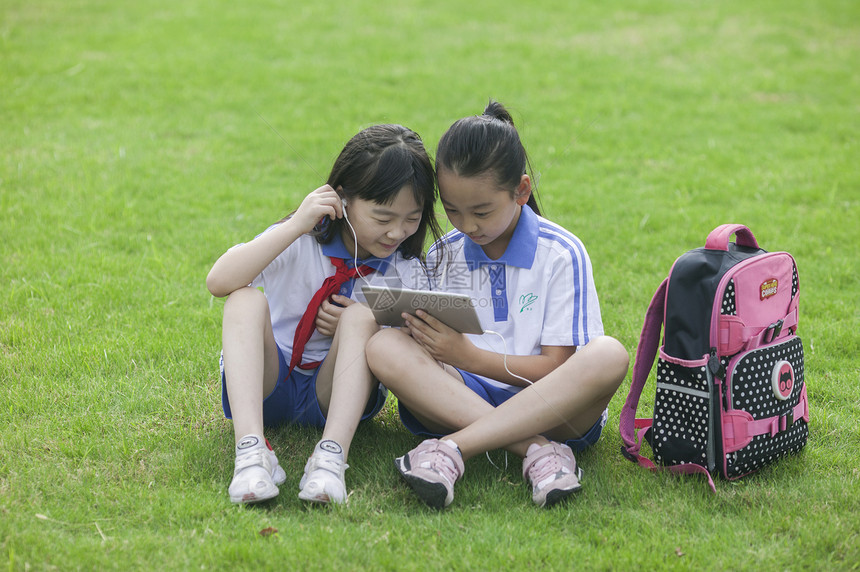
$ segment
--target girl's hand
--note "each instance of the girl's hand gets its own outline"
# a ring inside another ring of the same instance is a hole
[[[328,216],[332,219],[343,217],[343,210],[340,197],[337,193],[330,185],[327,184],[318,188],[307,195],[295,213],[292,218],[303,232],[310,232],[320,221],[323,217]]]
[[[330,300],[324,300],[319,309],[315,322],[316,329],[322,334],[330,337],[334,335],[339,320],[341,315],[347,306],[352,305],[355,301],[347,297],[339,295],[333,295]]]
[[[402,314],[406,322],[406,327],[412,337],[435,359],[447,364],[463,369],[468,369],[469,351],[475,347],[465,335],[454,330],[422,310],[418,310],[415,316],[406,313]]]

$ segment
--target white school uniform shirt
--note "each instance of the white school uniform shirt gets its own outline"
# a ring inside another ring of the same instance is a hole
[[[500,333],[505,338],[505,344],[495,334],[467,335],[477,347],[502,354],[515,355],[540,355],[541,346],[581,346],[603,333],[599,304],[593,279],[591,263],[583,243],[574,235],[560,226],[539,216],[524,205],[507,249],[499,259],[491,260],[480,247],[460,231],[451,231],[432,247],[428,256],[428,267],[432,269],[441,251],[442,261],[435,276],[437,289],[471,295],[483,328]],[[490,384],[516,392],[522,389],[484,377]]]
[[[349,254],[339,234],[329,244],[319,244],[313,236],[304,233],[278,256],[250,283],[251,287],[261,287],[268,301],[275,340],[289,364],[292,355],[293,339],[299,322],[309,303],[326,278],[335,274],[336,270],[329,257],[343,258],[349,268],[355,267],[353,256]],[[377,270],[364,277],[348,280],[343,284],[339,293],[359,302],[367,303],[360,287],[366,280],[370,285],[417,289],[429,289],[430,283],[424,266],[418,259],[405,259],[399,251],[383,259],[372,257],[358,260],[358,265],[367,265]],[[301,363],[323,361],[330,349],[332,337],[322,335],[316,328],[305,346]],[[278,225],[274,225],[263,232],[269,232]]]

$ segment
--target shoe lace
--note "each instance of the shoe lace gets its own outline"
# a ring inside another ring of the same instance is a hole
[[[242,454],[236,457],[234,473],[237,473],[246,468],[253,466],[260,466],[270,473],[272,472],[272,467],[271,460],[266,450],[262,448],[258,448]]]
[[[334,458],[319,456],[312,456],[309,460],[306,470],[307,474],[315,470],[322,469],[334,474],[341,478],[343,477],[344,472],[349,466],[344,462]]]
[[[429,450],[423,451],[418,463],[419,466],[431,469],[445,478],[448,482],[453,484],[460,476],[456,465],[453,459],[444,451],[437,447]]]
[[[569,472],[564,465],[561,454],[556,453],[545,456],[534,463],[528,470],[529,477],[532,483],[536,486],[551,477],[555,476],[560,472]]]

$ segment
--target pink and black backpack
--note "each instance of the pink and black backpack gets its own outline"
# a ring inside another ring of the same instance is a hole
[[[647,310],[634,365],[630,390],[620,418],[622,453],[630,460],[653,470],[662,465],[677,473],[704,473],[712,490],[716,490],[711,475],[718,473],[729,480],[739,478],[804,447],[808,436],[809,411],[804,375],[803,341],[797,336],[799,283],[795,260],[788,252],[767,252],[760,249],[751,231],[743,225],[725,224],[711,232],[704,247],[691,250],[676,260],[667,278],[660,285]],[[656,390],[653,418],[636,418],[636,408],[657,355]],[[639,454],[643,439],[650,444],[655,463]],[[736,243],[729,242],[732,235],[736,235]],[[659,345],[662,324],[663,344]]]

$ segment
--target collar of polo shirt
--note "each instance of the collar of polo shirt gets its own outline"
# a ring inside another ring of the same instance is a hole
[[[349,253],[342,239],[339,235],[335,235],[330,243],[322,245],[322,251],[325,256],[344,259],[349,267],[353,267],[355,259],[353,255]],[[365,259],[358,258],[359,267],[363,264],[371,267],[381,274],[385,274],[389,263],[396,254],[396,252],[385,258],[369,257]]]

